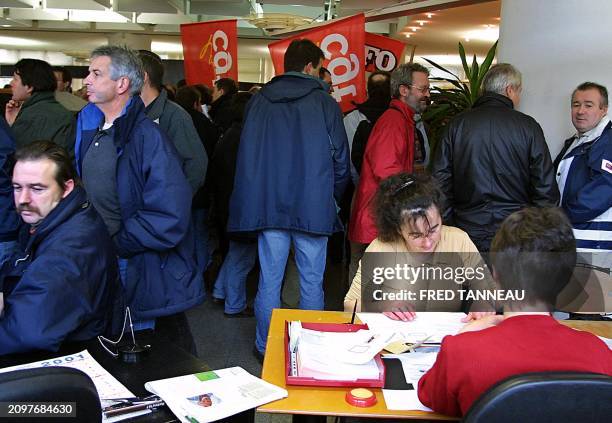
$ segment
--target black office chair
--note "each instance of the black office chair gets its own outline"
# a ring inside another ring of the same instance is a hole
[[[45,367],[0,373],[0,402],[44,402],[73,403],[76,410],[76,418],[55,418],[50,420],[90,423],[101,422],[102,418],[100,399],[91,378],[81,371],[72,368],[62,367]],[[49,417],[38,419],[15,419],[19,421],[49,421]]]
[[[463,423],[517,423],[545,423],[549,422],[578,423],[609,423],[612,418],[612,377],[600,374],[567,372],[544,372],[525,374],[511,377],[496,384],[480,397],[465,415]]]

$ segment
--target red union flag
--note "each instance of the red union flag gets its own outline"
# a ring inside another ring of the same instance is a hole
[[[332,74],[333,96],[340,105],[343,113],[355,108],[352,102],[362,102],[366,99],[365,86],[364,57],[365,47],[365,19],[363,14],[353,16],[336,21],[301,33],[289,38],[274,42],[268,45],[276,74],[280,76],[284,71],[283,61],[285,52],[292,40],[305,38],[309,39],[321,48],[325,56],[323,64]]]
[[[201,83],[210,86],[217,80],[224,77],[228,77],[238,81],[237,62],[237,25],[236,20],[223,20],[188,24],[184,24],[180,26],[184,58],[185,79],[189,85]]]
[[[365,69],[367,72],[382,71],[392,72],[401,62],[405,44],[400,41],[383,36],[371,33],[365,33]]]

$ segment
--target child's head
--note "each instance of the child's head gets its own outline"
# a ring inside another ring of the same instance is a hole
[[[558,294],[565,288],[573,272],[576,261],[576,243],[569,221],[559,208],[527,208],[514,213],[506,218],[493,239],[491,247],[491,260],[496,281],[506,290],[525,290],[525,300],[508,305],[514,310],[523,309],[527,306],[536,307],[545,307],[548,311],[554,306]],[[547,311],[543,310],[531,309],[535,311]]]

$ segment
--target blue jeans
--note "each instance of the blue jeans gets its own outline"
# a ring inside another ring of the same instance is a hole
[[[191,209],[194,229],[196,246],[196,254],[197,264],[202,273],[209,267],[212,258],[209,252],[208,247],[209,234],[208,233],[208,209]]]
[[[253,242],[249,243],[230,241],[228,254],[226,256],[214,285],[213,297],[221,299],[225,298],[225,313],[232,314],[239,313],[246,309],[247,304],[246,287],[246,282],[248,274],[255,264],[257,257],[257,243]]]
[[[4,261],[8,260],[13,253],[16,249],[17,245],[17,241],[3,241],[5,242],[0,242],[0,267],[4,262]]]
[[[134,331],[149,329],[155,329],[155,319],[145,320],[139,320],[141,321],[134,320],[133,315],[132,320]],[[127,277],[128,259],[118,258],[118,265],[120,277],[122,283],[125,288]]]
[[[283,230],[264,230],[258,236],[258,250],[261,269],[258,290],[255,300],[256,334],[256,348],[263,353],[265,349],[272,310],[280,307],[280,298],[281,286],[291,243],[293,242],[296,263],[300,277],[300,309],[315,310],[322,310],[324,305],[323,280],[326,262],[327,237],[295,231]]]

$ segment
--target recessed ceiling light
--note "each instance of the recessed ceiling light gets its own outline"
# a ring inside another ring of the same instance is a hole
[[[421,28],[417,27],[413,26],[414,27],[408,27],[414,32],[415,32],[419,29]]]
[[[410,33],[406,33],[404,34],[406,38],[410,38],[411,36],[411,34]]]
[[[470,38],[466,37],[465,36],[465,41],[468,42],[470,42]]]
[[[432,13],[427,13],[426,15],[428,19],[431,19],[433,15]]]

